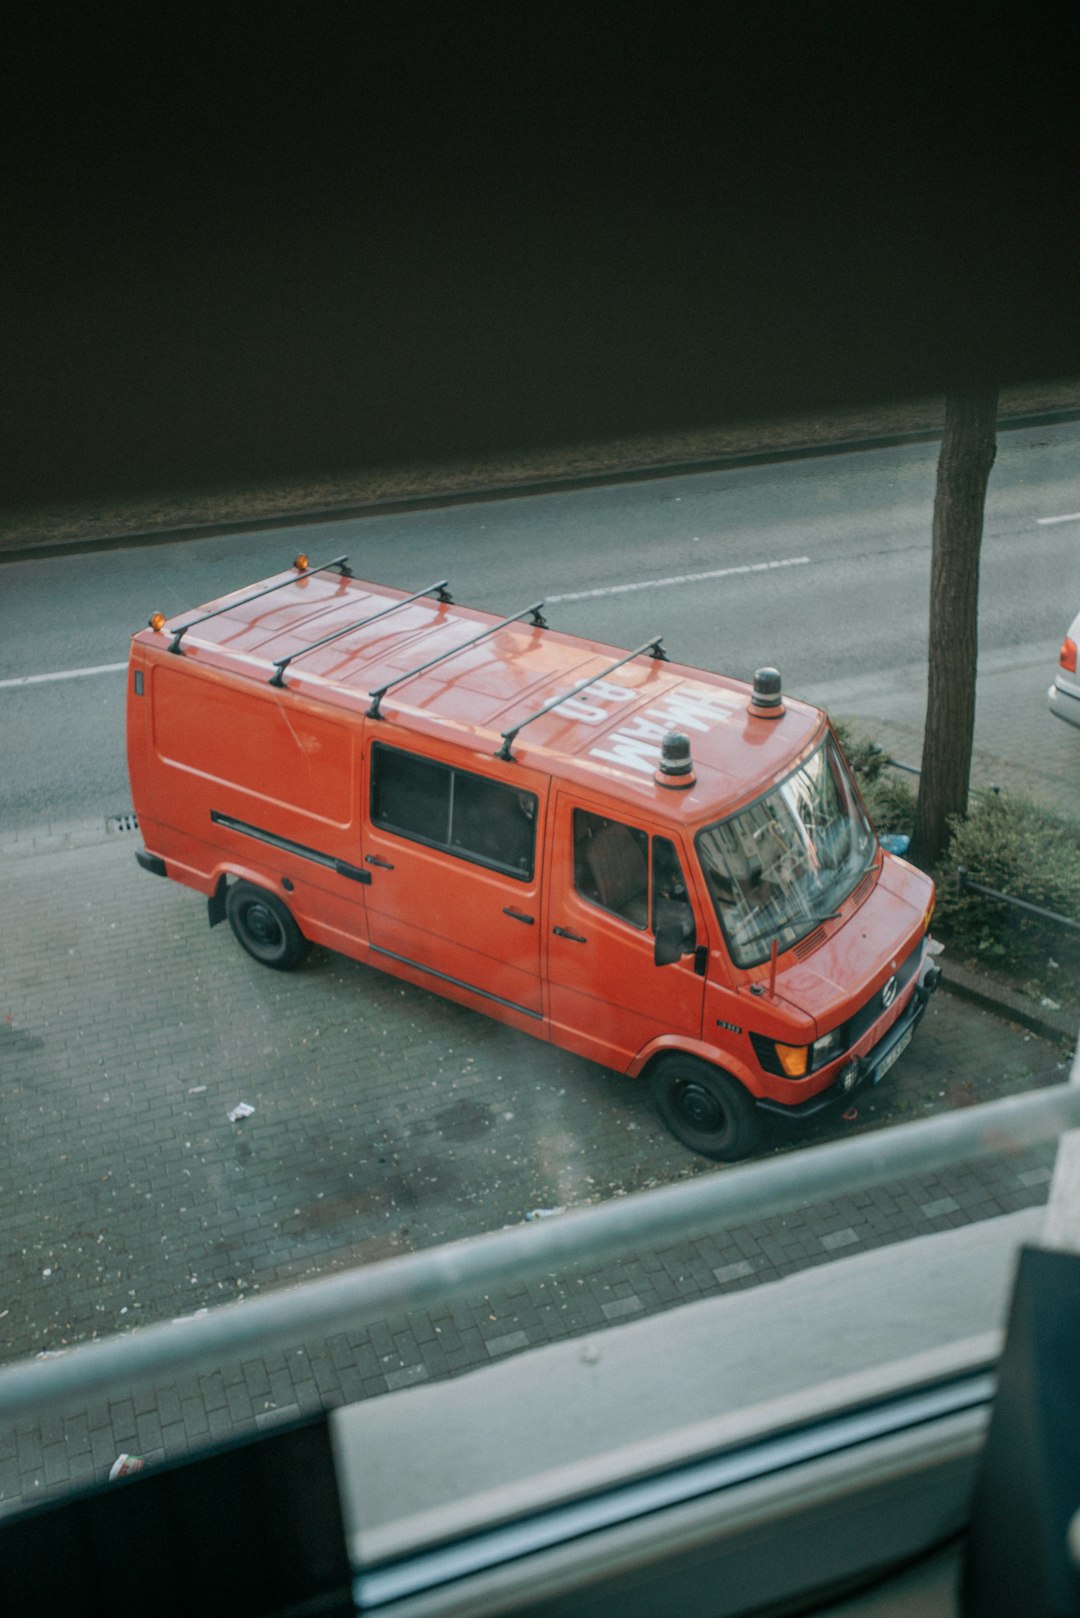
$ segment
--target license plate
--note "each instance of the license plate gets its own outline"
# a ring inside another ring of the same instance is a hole
[[[913,1028],[907,1030],[888,1053],[881,1060],[874,1072],[872,1083],[876,1086],[893,1066],[906,1049],[911,1041],[914,1032]]]

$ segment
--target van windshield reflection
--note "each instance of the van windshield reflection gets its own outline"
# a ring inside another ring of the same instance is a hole
[[[837,910],[874,863],[877,843],[836,743],[830,735],[816,751],[774,789],[735,815],[701,830],[696,840],[701,866],[734,962],[740,968],[758,964],[769,955],[774,937],[781,949],[789,948]]]

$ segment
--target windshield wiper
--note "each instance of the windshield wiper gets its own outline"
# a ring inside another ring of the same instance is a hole
[[[807,917],[795,917],[778,925],[774,924],[762,929],[746,938],[739,938],[736,946],[740,949],[753,944],[767,937],[779,936],[780,932],[806,922],[808,931],[825,922],[839,918],[841,911],[832,911],[815,916]]]

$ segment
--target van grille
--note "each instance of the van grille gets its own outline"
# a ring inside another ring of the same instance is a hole
[[[845,1043],[846,1047],[854,1045],[858,1040],[886,1009],[882,999],[884,986],[857,1012],[848,1025]],[[922,938],[895,973],[896,983],[896,998],[898,998],[917,970],[922,952]]]
[[[849,898],[859,905],[868,895],[876,882],[876,874],[872,871],[866,874],[856,886]]]
[[[796,959],[801,961],[814,952],[823,940],[824,934],[824,927],[819,925],[792,947],[792,953]]]
[[[823,927],[819,926],[794,945],[791,952],[797,960],[803,961],[816,950],[823,940],[824,932]],[[857,905],[864,900],[872,889],[876,880],[875,873],[869,872],[862,878],[845,902],[854,901]]]
[[[845,1051],[851,1048],[886,1009],[882,999],[884,984],[864,1005],[859,1008],[844,1028],[843,1047]],[[771,1075],[783,1077],[783,1071],[772,1039],[751,1031],[749,1036],[762,1070]],[[901,994],[918,968],[922,951],[921,938],[896,972],[896,999]]]

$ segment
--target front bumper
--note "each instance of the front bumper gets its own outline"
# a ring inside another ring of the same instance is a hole
[[[837,1078],[831,1086],[802,1102],[786,1105],[769,1098],[757,1098],[757,1107],[770,1114],[788,1119],[804,1119],[848,1100],[862,1090],[880,1081],[906,1047],[923,1016],[931,996],[937,989],[941,980],[941,968],[927,960],[922,967],[914,993],[904,1010],[875,1046],[863,1056],[852,1057],[843,1063]]]

